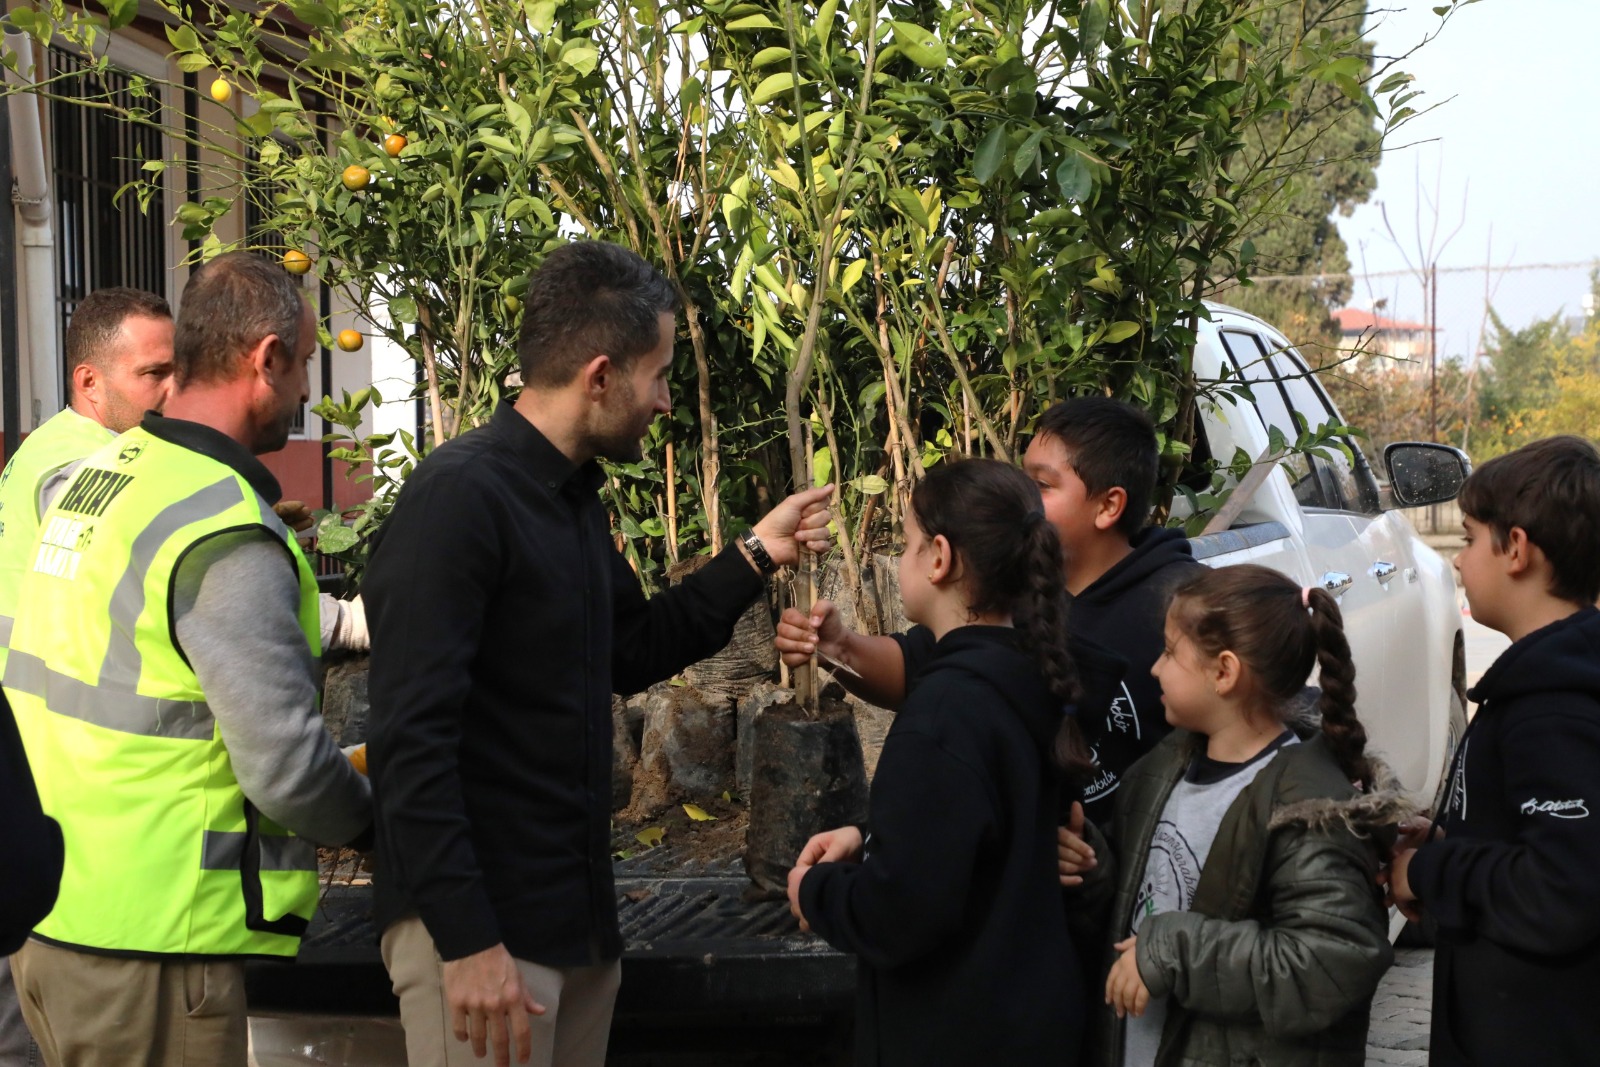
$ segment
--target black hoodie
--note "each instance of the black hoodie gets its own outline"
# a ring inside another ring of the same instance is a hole
[[[1104,716],[1085,714],[1080,721],[1086,738],[1097,759],[1098,769],[1084,789],[1086,815],[1102,827],[1110,825],[1113,804],[1111,798],[1125,771],[1170,732],[1156,679],[1149,673],[1163,650],[1165,614],[1173,588],[1199,566],[1182,531],[1153,527],[1141,531],[1131,542],[1131,552],[1070,600],[1067,629],[1076,637],[1089,638],[1128,663],[1119,694]]]
[[[1032,1067],[1075,1064],[1087,1004],[1078,961],[1069,939],[1055,861],[1060,781],[1050,754],[1063,711],[1008,627],[968,626],[952,631],[939,641],[890,728],[871,789],[870,832],[861,863],[817,865],[800,884],[800,908],[812,928],[834,946],[857,954],[861,964],[856,1025],[857,1065]]]
[[[1430,1061],[1431,1065],[1591,1064],[1600,1053],[1600,746],[1600,612],[1590,607],[1523,637],[1500,656],[1469,695],[1479,706],[1458,750],[1440,823],[1446,835],[1425,845],[1413,857],[1408,872],[1411,889],[1440,926],[1435,962]]]

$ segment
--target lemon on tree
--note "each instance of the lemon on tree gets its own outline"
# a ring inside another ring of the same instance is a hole
[[[219,104],[227,104],[233,95],[233,88],[229,82],[219,77],[211,83],[209,93],[213,100]]]

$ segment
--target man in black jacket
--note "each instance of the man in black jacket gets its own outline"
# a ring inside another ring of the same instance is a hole
[[[1426,823],[1402,836],[1388,878],[1394,900],[1409,914],[1419,905],[1438,921],[1429,1063],[1439,1067],[1593,1063],[1600,1047],[1600,911],[1594,892],[1600,877],[1600,610],[1600,560],[1593,543],[1600,526],[1600,452],[1582,438],[1557,436],[1485,463],[1463,486],[1460,497],[1467,544],[1455,561],[1474,617],[1514,641],[1468,695],[1479,707],[1457,750],[1435,838]]]
[[[635,254],[602,242],[574,242],[551,253],[529,281],[518,345],[524,388],[514,404],[502,404],[488,425],[438,447],[411,475],[378,539],[363,587],[372,637],[370,762],[377,804],[376,914],[414,1065],[471,1063],[491,1046],[502,1065],[514,1044],[519,1062],[600,1067],[604,1060],[621,950],[610,861],[611,694],[639,690],[720,649],[775,567],[797,561],[798,547],[826,551],[829,486],[789,497],[713,561],[671,590],[648,601],[611,537],[597,457],[636,463],[651,422],[671,410],[668,388],[678,299],[669,282]]]

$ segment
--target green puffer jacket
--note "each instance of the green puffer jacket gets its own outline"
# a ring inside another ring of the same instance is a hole
[[[1413,809],[1380,765],[1381,787],[1361,794],[1348,781],[1316,731],[1296,726],[1303,743],[1282,748],[1226,812],[1201,874],[1191,911],[1153,915],[1142,924],[1136,954],[1140,973],[1152,996],[1171,996],[1156,1063],[1166,1067],[1363,1067],[1371,997],[1394,956],[1387,935],[1387,915],[1374,880],[1379,864],[1379,841],[1392,840],[1393,827]],[[1106,965],[1115,957],[1109,946],[1126,937],[1155,827],[1172,790],[1205,739],[1178,729],[1130,768],[1117,793],[1115,852],[1095,846],[1102,863],[1088,877],[1076,908],[1108,919]],[[1109,1007],[1100,1007],[1094,1022],[1095,1040],[1090,1065],[1121,1067],[1124,1027]]]

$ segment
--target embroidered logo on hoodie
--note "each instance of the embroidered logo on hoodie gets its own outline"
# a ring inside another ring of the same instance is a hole
[[[1563,819],[1581,819],[1590,816],[1584,799],[1552,800],[1542,801],[1535,798],[1530,798],[1522,803],[1520,810],[1523,815],[1544,814]]]

